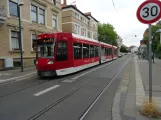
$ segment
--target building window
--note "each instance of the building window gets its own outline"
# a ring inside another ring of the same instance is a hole
[[[86,38],[86,32],[87,32],[85,28],[84,30],[84,35]]]
[[[80,26],[78,26],[78,30],[77,34],[80,35]]]
[[[36,41],[37,37],[36,34],[32,34],[32,50],[36,50]]]
[[[77,25],[75,23],[75,29],[74,27],[75,30],[76,35],[77,33]]]
[[[9,1],[9,11],[11,16],[15,16],[18,17],[18,4],[10,0]]]
[[[45,10],[40,8],[39,9],[39,23],[41,24],[45,24]]]
[[[56,28],[57,28],[57,16],[53,15],[52,24],[53,27]]]
[[[95,39],[95,33],[93,33],[93,39]]]
[[[19,43],[19,32],[15,31],[11,31],[11,46],[12,50],[20,50]]]
[[[93,33],[92,32],[90,33],[92,40],[93,38]]]
[[[90,31],[88,31],[88,38],[90,38]]]
[[[56,0],[52,0],[54,5],[56,5]]]
[[[78,13],[77,16],[78,20],[80,17]]]
[[[83,26],[81,29],[81,36],[83,36]]]
[[[56,61],[63,61],[68,60],[68,52],[67,45],[67,41],[59,41],[58,44],[56,54]]]
[[[75,43],[73,44],[74,54],[74,58],[75,60],[80,59],[82,59],[82,44],[80,43]]]
[[[81,15],[81,19],[83,22],[83,17]]]
[[[31,5],[31,17],[33,22],[38,22],[38,10],[37,6]]]

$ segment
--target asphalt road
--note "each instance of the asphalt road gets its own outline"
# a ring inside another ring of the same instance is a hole
[[[131,55],[128,55],[111,62],[98,66],[94,67],[78,73],[66,76],[57,78],[40,78],[36,76],[29,77],[24,80],[2,85],[0,85],[0,120],[29,120],[33,119],[42,120],[79,120],[84,113],[91,104],[105,87],[109,84],[109,85],[105,91],[93,107],[85,117],[84,120],[98,120],[111,119],[111,108],[113,101],[114,96],[116,92],[122,76],[124,66],[126,65]]]

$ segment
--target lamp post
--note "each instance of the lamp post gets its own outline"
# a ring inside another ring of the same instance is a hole
[[[19,25],[19,42],[20,52],[21,66],[21,72],[23,72],[23,54],[22,51],[23,53],[22,48],[22,38],[21,25],[21,6],[25,5],[24,4],[23,2],[19,1],[19,3],[17,5],[18,11]]]

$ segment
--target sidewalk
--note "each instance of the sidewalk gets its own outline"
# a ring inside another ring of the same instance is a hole
[[[117,92],[114,99],[113,109],[112,110],[113,116],[113,120],[161,120],[161,118],[159,119],[150,118],[140,115],[139,111],[142,104],[144,100],[148,100],[149,96],[149,70],[148,61],[146,60],[139,60],[138,57],[134,57],[132,58],[131,69],[130,68],[128,72],[127,70],[124,77],[123,77]],[[152,69],[153,75],[152,80],[153,94],[153,98],[156,102],[159,108],[159,109],[161,113],[161,60],[157,59],[155,59],[155,64],[152,64]],[[121,93],[120,98],[117,97],[117,94],[119,94]],[[116,114],[119,114],[120,117],[116,117]],[[118,108],[120,109],[116,111],[116,108]],[[126,89],[127,86],[127,91]]]
[[[20,68],[8,70],[0,71],[0,84],[2,84],[13,81],[18,80],[18,79],[26,77],[35,75],[36,74],[36,70],[35,66],[30,66],[32,67],[25,67],[23,72],[22,73]]]
[[[161,59],[155,58],[154,59],[154,63],[160,66],[161,66]]]

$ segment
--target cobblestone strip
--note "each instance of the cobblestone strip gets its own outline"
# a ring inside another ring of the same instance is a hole
[[[121,81],[121,82],[115,95],[114,100],[112,107],[112,120],[123,120],[121,114],[120,103],[126,99],[124,98],[125,99],[121,99],[121,96],[127,92],[129,83],[129,74],[131,73],[127,72],[126,73]]]
[[[145,93],[142,80],[139,69],[138,64],[136,58],[135,60],[135,72],[136,86],[136,106],[139,107],[140,107],[145,97]]]

